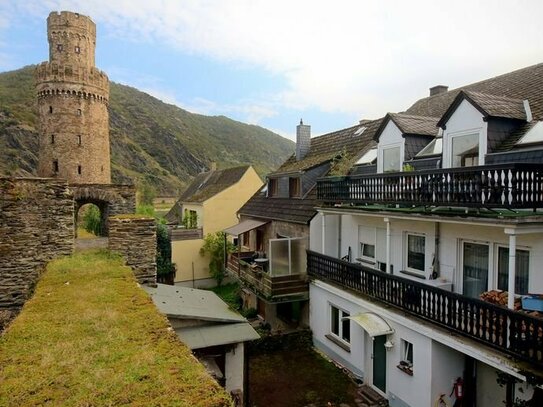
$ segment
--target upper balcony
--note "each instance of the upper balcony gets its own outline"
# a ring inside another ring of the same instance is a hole
[[[343,261],[335,258],[314,252],[308,250],[307,270],[310,277],[325,281],[353,291],[358,294],[400,310],[417,318],[437,325],[457,334],[470,338],[530,364],[539,372],[543,367],[543,320],[519,311],[515,311],[480,300],[471,298],[425,284],[382,272],[368,267]]]
[[[320,178],[317,183],[317,195],[319,200],[329,204],[396,204],[420,206],[439,206],[485,208],[534,209],[543,208],[543,166],[539,164],[513,163],[494,165],[388,173],[366,175]]]

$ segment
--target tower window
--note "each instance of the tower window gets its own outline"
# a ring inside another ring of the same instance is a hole
[[[79,46],[75,46],[75,53],[79,54],[80,52],[80,47]]]
[[[77,109],[77,115],[80,116],[82,115],[82,110],[81,109]]]
[[[78,145],[81,146],[82,142],[82,136],[80,135],[77,136]]]
[[[51,144],[54,144],[55,142],[55,136],[53,133],[51,136]]]
[[[81,165],[78,165],[77,169],[78,175],[81,175],[82,171],[82,169]]]
[[[57,44],[57,51],[61,52],[63,49],[63,45],[61,44]]]
[[[59,167],[58,160],[54,160],[53,163],[53,171],[54,173],[58,173],[59,171]]]
[[[52,114],[53,112],[53,107],[51,106],[49,106],[49,113]]]

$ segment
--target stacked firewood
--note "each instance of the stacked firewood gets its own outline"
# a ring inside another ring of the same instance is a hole
[[[497,305],[502,306],[508,306],[508,291],[492,290],[490,291],[484,292],[480,295],[480,299],[487,302]],[[521,300],[520,298],[515,298],[514,305],[514,310],[522,310]]]

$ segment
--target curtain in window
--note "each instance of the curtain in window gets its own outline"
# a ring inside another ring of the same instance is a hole
[[[424,271],[425,269],[425,236],[408,235],[408,255],[407,264],[408,268]]]
[[[473,298],[478,298],[480,294],[488,289],[489,248],[488,245],[464,242],[463,247],[463,294]]]
[[[529,252],[525,250],[517,250],[516,253],[515,287],[515,294],[528,294],[529,270]],[[498,289],[508,291],[509,261],[509,249],[505,247],[498,247]]]

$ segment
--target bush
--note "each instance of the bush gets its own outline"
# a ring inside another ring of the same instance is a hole
[[[157,222],[157,252],[156,256],[157,270],[157,275],[166,275],[174,272],[174,266],[171,261],[171,243],[166,225]]]
[[[200,250],[200,255],[204,256],[206,254],[210,255],[209,269],[210,275],[217,281],[217,285],[220,286],[225,276],[225,272],[224,263],[225,255],[234,251],[235,247],[232,243],[226,240],[225,232],[220,231],[213,234],[207,234],[204,239],[204,244]]]
[[[103,234],[103,226],[100,211],[95,205],[90,205],[86,208],[83,218],[83,226],[86,231],[95,235],[99,236]]]

